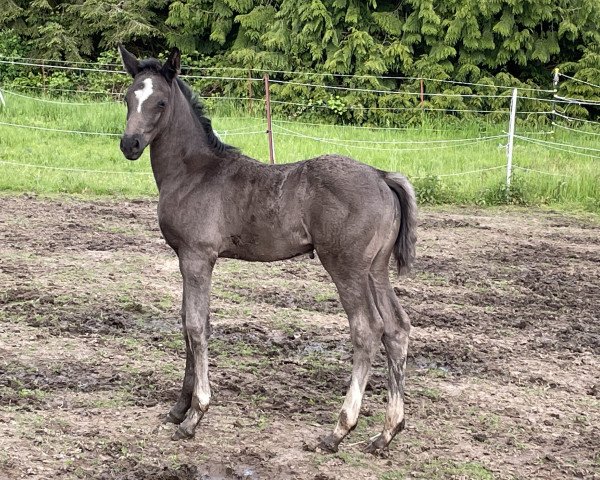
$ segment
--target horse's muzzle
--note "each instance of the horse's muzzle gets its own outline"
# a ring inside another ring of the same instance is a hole
[[[141,155],[146,145],[143,136],[138,134],[132,135],[125,135],[121,138],[120,145],[121,150],[126,158],[130,160],[137,160]]]

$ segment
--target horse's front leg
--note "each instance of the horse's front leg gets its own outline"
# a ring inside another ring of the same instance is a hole
[[[176,403],[167,414],[165,420],[170,423],[179,424],[184,420],[187,412],[190,407],[192,398],[194,383],[194,361],[187,334],[186,327],[185,302],[183,302],[181,314],[183,334],[185,344],[186,356],[185,374],[184,376],[182,388],[178,399]]]
[[[197,425],[209,407],[211,395],[208,374],[208,339],[210,334],[209,317],[209,296],[212,271],[216,260],[216,254],[196,251],[179,251],[180,268],[183,279],[183,299],[185,320],[183,324],[189,358],[190,366],[186,373],[193,373],[193,387],[191,397],[191,403],[183,421],[173,435],[174,440],[193,437]],[[184,390],[186,385],[184,380]]]

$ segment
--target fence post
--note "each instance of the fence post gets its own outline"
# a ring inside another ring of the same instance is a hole
[[[250,68],[248,71],[248,87],[249,107],[249,112],[252,116],[253,114],[253,97],[252,76],[252,71]]]
[[[7,106],[6,105],[2,92],[2,90],[0,90],[0,105],[3,107]]]
[[[512,173],[512,168],[513,150],[515,130],[515,125],[517,102],[517,88],[513,88],[512,95],[510,107],[510,115],[508,136],[507,153],[507,161],[506,184],[507,192],[510,188],[511,179]]]
[[[269,76],[266,72],[264,76],[265,90],[265,103],[267,122],[267,129],[269,149],[269,158],[270,164],[275,164],[275,150],[274,145],[272,127],[271,110],[270,95]]]
[[[41,67],[43,83],[43,90],[45,96],[46,94],[46,76],[45,67],[45,63],[42,59],[41,63]]]
[[[555,95],[558,91],[558,85],[560,76],[560,72],[558,67],[556,67],[553,71],[553,85],[554,93]]]
[[[556,97],[558,90],[558,86],[560,75],[559,69],[557,66],[553,71],[553,91],[552,114],[552,126],[554,131],[554,127],[556,119]]]
[[[424,102],[424,82],[422,78],[420,80],[420,105],[422,109]]]

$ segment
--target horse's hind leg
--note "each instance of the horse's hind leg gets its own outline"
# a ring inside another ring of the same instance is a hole
[[[388,402],[384,426],[382,433],[368,445],[365,450],[371,453],[377,453],[386,448],[396,434],[403,430],[405,424],[404,413],[404,383],[410,328],[410,320],[398,301],[389,281],[386,264],[385,274],[378,276],[382,280],[375,284],[377,305],[383,319],[384,327],[383,342],[388,360]]]
[[[336,452],[340,443],[347,434],[354,429],[357,423],[363,396],[370,372],[372,362],[380,341],[383,327],[381,320],[376,313],[374,302],[368,284],[368,267],[354,277],[347,277],[348,273],[339,274],[329,265],[327,261],[321,258],[337,286],[343,306],[349,319],[353,349],[353,365],[351,381],[334,431],[320,440],[319,447],[325,451]]]

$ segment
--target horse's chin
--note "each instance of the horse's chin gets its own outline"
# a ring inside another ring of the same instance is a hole
[[[125,158],[131,161],[135,161],[139,159],[141,156],[143,152],[143,149],[142,151],[133,153],[124,154]]]

